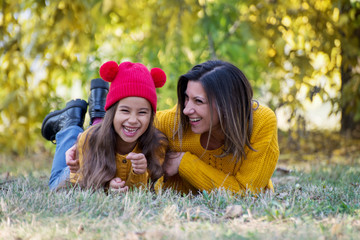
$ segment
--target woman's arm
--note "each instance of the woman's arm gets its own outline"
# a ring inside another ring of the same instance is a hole
[[[75,145],[69,149],[66,153],[66,163],[69,167],[70,168],[71,166],[70,177],[70,182],[73,183],[78,183],[78,182],[81,178],[80,169],[83,165],[84,157],[84,149],[85,141],[89,133],[87,129],[86,131],[81,134],[78,135],[77,141]]]
[[[239,169],[235,175],[229,175],[209,165],[202,161],[196,156],[188,152],[183,157],[179,166],[179,173],[181,177],[187,181],[197,189],[209,191],[215,188],[220,188],[222,187],[236,193],[242,192],[249,190],[254,193],[257,193],[268,186],[271,177],[275,169],[278,159],[279,153],[276,149],[271,147],[271,142],[267,146],[264,142],[262,148],[257,148],[254,146],[259,151],[249,153],[246,160],[243,160]]]
[[[80,168],[79,161],[77,157],[77,143],[75,143],[71,148],[67,150],[65,154],[66,156],[66,163],[69,168],[70,172],[72,173],[76,173]]]
[[[172,161],[172,167],[178,165],[178,171],[181,178],[185,180],[199,190],[210,190],[222,187],[237,193],[249,190],[254,193],[256,193],[267,187],[272,188],[270,179],[275,169],[279,155],[279,150],[277,136],[277,123],[275,114],[270,110],[264,110],[260,118],[261,120],[256,122],[251,140],[252,147],[257,151],[248,150],[246,159],[244,159],[239,163],[235,174],[230,175],[206,163],[190,152],[186,152],[183,156],[180,161]]]

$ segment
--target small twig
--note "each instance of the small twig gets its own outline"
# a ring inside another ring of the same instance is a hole
[[[8,180],[0,183],[0,186],[7,183],[13,182],[16,180],[14,179],[10,180]]]

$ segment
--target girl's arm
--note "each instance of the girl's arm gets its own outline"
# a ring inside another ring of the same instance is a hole
[[[149,173],[148,175],[147,168],[147,162],[145,157],[144,154],[140,153],[134,153],[132,152],[127,155],[127,160],[130,160],[132,164],[130,172],[125,184],[127,186],[130,188],[135,187],[141,187],[141,186],[145,187],[147,184]]]
[[[145,173],[141,174],[137,174],[133,172],[132,167],[131,170],[125,184],[127,186],[130,188],[132,188],[137,187],[135,188],[145,187],[147,186],[148,178],[149,175],[147,171]]]

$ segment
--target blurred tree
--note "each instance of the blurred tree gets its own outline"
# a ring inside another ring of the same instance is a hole
[[[108,31],[102,32],[103,42],[107,42],[111,45],[112,53],[106,53],[107,57],[113,54],[130,57],[134,60],[143,62],[148,66],[162,66],[168,75],[169,80],[163,89],[159,89],[160,97],[159,108],[163,109],[173,106],[176,102],[176,81],[180,74],[184,73],[196,64],[214,58],[224,59],[230,61],[241,68],[250,79],[254,79],[254,86],[260,85],[260,66],[267,66],[257,56],[258,49],[246,25],[240,26],[238,0],[202,1],[177,0],[157,1],[109,1],[104,1],[104,8],[105,14],[110,16],[112,20]],[[107,41],[115,32],[119,32],[118,38]]]
[[[318,96],[333,103],[334,111],[344,111],[354,123],[359,120],[359,84],[358,69],[359,43],[355,36],[359,28],[358,1],[344,2],[292,0],[243,1],[233,0],[132,0],[92,0],[88,1],[72,0],[27,0],[2,0],[0,7],[0,108],[0,144],[2,149],[20,153],[34,146],[35,140],[41,139],[40,130],[42,119],[52,110],[62,108],[71,96],[69,89],[79,81],[83,87],[78,93],[87,96],[90,78],[98,77],[98,69],[102,62],[109,60],[123,61],[128,60],[141,62],[150,67],[162,67],[168,75],[168,83],[160,90],[159,109],[172,107],[176,102],[176,81],[179,75],[186,72],[195,64],[214,58],[230,61],[242,69],[253,84],[257,96],[262,96],[274,108],[290,106],[293,112],[302,107],[302,100],[298,97],[303,91],[304,85],[309,99]],[[349,75],[348,82],[343,77],[340,85],[341,73]],[[345,94],[338,96],[340,89]]]
[[[243,15],[251,25],[252,32],[258,40],[267,42],[267,48],[263,51],[267,53],[266,59],[269,63],[269,73],[266,78],[274,85],[271,89],[275,96],[272,100],[277,107],[288,106],[292,111],[294,116],[305,99],[312,101],[316,97],[320,97],[322,102],[332,102],[332,113],[341,112],[341,132],[360,138],[360,14],[360,1],[356,0],[268,0],[264,1],[253,1]]]
[[[0,15],[0,80],[0,112],[0,144],[3,151],[12,151],[19,154],[28,148],[34,147],[34,141],[40,138],[40,128],[43,117],[52,109],[63,105],[63,100],[59,96],[59,90],[61,86],[69,87],[73,84],[73,80],[80,79],[88,79],[91,74],[88,70],[88,64],[84,64],[88,59],[88,53],[94,50],[93,36],[97,29],[94,23],[97,19],[93,17],[91,10],[99,6],[94,0],[85,2],[76,0],[62,1],[49,1],[33,0],[29,1],[3,0],[0,6],[1,10]]]
[[[139,61],[150,67],[162,67],[168,74],[168,82],[165,88],[160,90],[159,107],[161,109],[172,106],[176,103],[176,81],[179,75],[186,72],[193,65],[215,57],[231,61],[243,69],[251,79],[259,79],[256,64],[249,63],[249,60],[256,60],[256,46],[254,41],[248,42],[251,37],[248,32],[239,28],[237,1],[221,1],[215,2],[179,0],[157,1],[153,0],[115,1],[110,0],[98,1],[61,0],[45,1],[34,0],[25,2],[17,0],[4,0],[1,5],[2,9],[0,17],[1,71],[0,97],[5,100],[1,102],[0,135],[0,142],[2,149],[20,153],[33,146],[34,141],[40,138],[40,129],[43,118],[49,111],[63,107],[70,95],[69,88],[77,81],[81,81],[85,95],[91,78],[98,77],[98,68],[102,62],[109,60],[122,61],[126,60]]]

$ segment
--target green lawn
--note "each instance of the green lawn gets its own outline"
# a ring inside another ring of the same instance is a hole
[[[344,165],[332,163],[310,164],[309,170],[294,170],[290,172],[276,171],[273,177],[276,189],[274,193],[267,193],[256,198],[252,196],[241,197],[225,191],[217,191],[209,194],[205,193],[195,196],[181,196],[167,190],[157,195],[149,191],[137,190],[121,195],[111,194],[107,195],[102,192],[92,193],[88,191],[71,190],[56,192],[50,192],[47,187],[50,159],[42,171],[37,171],[30,167],[31,171],[18,172],[9,175],[5,171],[1,173],[0,198],[0,239],[204,239],[358,239],[360,232],[360,159],[358,158],[350,164]],[[8,163],[3,169],[15,171],[16,167]],[[2,158],[2,164],[7,162]],[[21,163],[26,165],[26,160]]]

